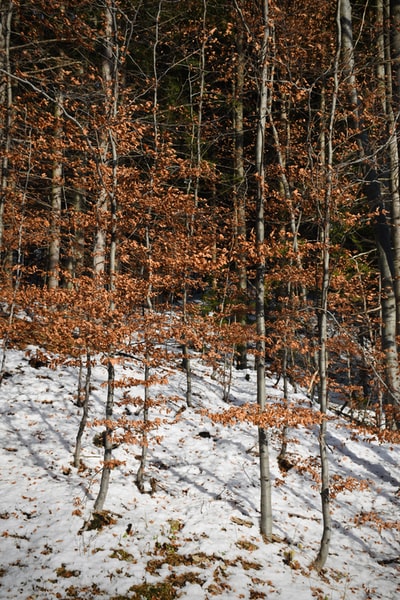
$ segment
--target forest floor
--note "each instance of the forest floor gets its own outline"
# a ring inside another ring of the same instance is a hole
[[[111,600],[180,598],[190,600],[222,599],[345,600],[388,600],[400,597],[400,446],[384,441],[334,414],[328,426],[329,458],[333,484],[332,514],[333,526],[330,554],[325,568],[319,573],[310,567],[317,554],[321,535],[321,513],[318,483],[318,428],[289,430],[288,470],[280,470],[277,459],[281,442],[277,431],[271,435],[271,455],[274,543],[265,543],[259,532],[259,498],[257,432],[254,426],[244,423],[229,427],[211,422],[203,410],[222,411],[231,406],[255,401],[255,372],[233,371],[228,401],[223,401],[221,378],[197,361],[193,361],[193,408],[185,408],[185,374],[178,369],[167,371],[168,383],[151,387],[150,392],[165,395],[163,406],[151,413],[163,419],[148,448],[147,493],[141,494],[135,484],[140,447],[121,445],[113,454],[125,463],[113,470],[105,510],[96,523],[91,510],[98,491],[103,450],[92,442],[98,428],[88,428],[84,435],[81,471],[72,468],[72,458],[81,410],[76,404],[78,368],[65,365],[54,369],[29,362],[29,353],[9,350],[0,398],[0,600],[106,599]],[[90,418],[101,417],[104,410],[106,368],[97,365],[93,370]],[[141,364],[132,362],[117,367],[126,377],[142,377]],[[283,392],[272,378],[267,381],[269,402],[278,402]],[[290,400],[303,407],[311,403],[302,393],[290,392]],[[115,414],[121,414],[127,409],[117,405]]]

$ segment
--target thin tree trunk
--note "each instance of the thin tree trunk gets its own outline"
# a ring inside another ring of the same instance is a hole
[[[287,137],[286,148],[282,144],[280,135],[276,124],[272,107],[273,96],[271,94],[267,103],[267,111],[268,121],[270,125],[274,144],[274,148],[279,166],[279,175],[281,192],[285,199],[286,206],[289,212],[290,218],[290,228],[293,240],[292,245],[295,256],[297,267],[300,272],[304,271],[298,243],[298,236],[301,219],[301,212],[294,206],[291,188],[287,174],[287,157],[290,146],[290,127],[285,98],[282,99],[281,121],[285,124]],[[306,304],[306,290],[304,284],[302,284],[300,290],[302,302]],[[271,76],[271,84],[275,76],[275,69],[273,69]]]
[[[283,349],[282,364],[283,388],[283,400],[286,405],[288,404],[288,374],[287,370],[288,364],[288,355],[289,351],[287,345],[285,344]],[[287,458],[288,432],[288,428],[285,424],[282,431],[282,439],[281,448],[278,456],[277,461],[280,467],[284,469],[287,464]]]
[[[322,259],[323,263],[321,299],[321,303],[319,319],[319,342],[320,346],[319,351],[319,395],[320,409],[322,416],[322,420],[320,426],[319,443],[321,466],[321,499],[323,523],[323,531],[318,555],[315,561],[315,566],[318,570],[325,565],[329,552],[331,537],[331,522],[329,488],[329,466],[327,454],[326,433],[327,435],[327,422],[326,417],[328,406],[328,362],[327,341],[328,337],[327,324],[328,299],[329,283],[329,264],[330,260],[329,247],[330,242],[329,238],[330,222],[329,210],[327,207],[325,218],[325,225],[322,233],[323,255]]]
[[[234,159],[234,169],[235,225],[235,234],[239,264],[238,269],[239,291],[239,302],[241,306],[238,315],[238,321],[242,326],[246,325],[247,317],[245,309],[247,289],[247,280],[246,257],[241,247],[246,240],[246,187],[244,161],[244,127],[243,123],[244,115],[243,98],[245,67],[245,60],[243,42],[244,34],[242,25],[239,22],[239,29],[237,37],[237,63],[234,93],[234,128],[235,136]],[[245,342],[237,346],[237,367],[243,370],[247,368],[247,348]]]
[[[104,445],[104,451],[102,475],[98,495],[94,504],[94,511],[99,512],[103,509],[109,487],[110,478],[112,467],[113,431],[112,422],[114,399],[115,369],[110,359],[108,363],[107,399],[106,403],[105,420]]]
[[[398,336],[400,335],[400,194],[398,130],[398,121],[400,94],[400,0],[390,0],[390,19],[384,19],[383,24],[389,23],[390,27],[389,36],[389,43],[385,44],[387,51],[384,62],[385,68],[385,83],[389,145],[389,182],[391,213],[391,227],[393,242],[394,290],[396,309],[396,336],[393,348],[395,352],[391,349],[387,350],[393,355],[390,362],[396,361],[391,368],[392,376],[390,381],[391,389],[391,396],[390,401],[394,408],[389,425],[394,429],[398,429],[400,425],[400,384]]]
[[[84,399],[82,405],[82,414],[78,432],[76,437],[76,441],[74,455],[74,459],[73,463],[75,468],[79,468],[80,464],[81,451],[82,445],[82,437],[86,427],[88,418],[89,410],[90,389],[91,379],[91,357],[88,349],[86,357],[86,372],[84,392]],[[80,388],[79,393],[80,395]]]
[[[189,176],[187,187],[187,194],[193,193],[194,210],[198,207],[200,187],[200,173],[202,156],[201,151],[201,141],[203,118],[203,106],[205,86],[205,69],[207,37],[206,32],[206,24],[208,0],[203,0],[202,29],[203,27],[202,44],[200,49],[199,64],[199,88],[196,95],[198,104],[197,114],[194,113],[194,107],[192,83],[189,75],[188,81],[191,101],[190,106],[192,124],[190,148],[191,148],[191,163],[196,173],[194,180]],[[183,356],[182,365],[186,373],[186,402],[188,407],[193,406],[192,397],[192,374],[190,350],[189,342],[182,345],[182,352]],[[183,306],[183,321],[185,325],[189,325],[188,302],[188,287],[184,278],[182,294]],[[194,229],[195,219],[194,215],[186,217],[186,227],[189,248],[190,242],[194,235]]]
[[[400,335],[400,208],[399,175],[398,123],[397,123],[400,95],[400,0],[392,0],[383,7],[381,20],[383,33],[383,54],[381,55],[380,66],[384,73],[382,90],[384,94],[384,100],[387,123],[389,170],[389,185],[391,216],[391,225],[393,253],[394,279],[394,289],[396,300],[397,335]],[[377,11],[381,10],[382,0],[377,0]]]
[[[182,362],[182,366],[186,374],[186,403],[188,407],[193,407],[192,396],[192,375],[190,353],[190,349],[188,344],[184,343],[182,346],[182,353],[183,357]],[[187,307],[187,287],[185,284],[184,288],[183,293],[182,311],[183,309],[183,321],[186,326],[189,320],[188,316]]]
[[[93,261],[94,273],[99,276],[104,275],[106,267],[107,223],[110,196],[111,194],[111,202],[116,201],[113,193],[115,186],[116,152],[114,135],[109,126],[102,132],[98,150],[99,158],[101,165],[106,165],[109,157],[110,145],[114,171],[113,176],[113,190],[109,191],[107,182],[103,178],[101,168],[98,169],[101,187],[96,205],[96,213],[97,225],[94,244]],[[104,39],[103,37],[101,71],[105,97],[105,111],[107,120],[115,117],[118,98],[117,63],[118,58],[113,43],[113,35],[115,31],[115,11],[114,0],[106,0],[104,11]],[[108,257],[112,260],[112,254]]]
[[[329,554],[332,530],[330,507],[330,497],[329,488],[330,484],[326,437],[327,433],[327,417],[329,392],[328,385],[328,321],[330,270],[330,240],[333,179],[333,137],[339,85],[339,63],[342,45],[342,37],[341,14],[342,0],[338,0],[336,16],[337,30],[337,49],[333,67],[334,84],[330,110],[327,134],[321,137],[326,146],[321,153],[325,158],[325,194],[324,203],[320,211],[322,222],[321,234],[322,252],[322,272],[321,301],[319,309],[319,350],[318,355],[319,377],[319,398],[321,418],[319,437],[319,444],[321,467],[321,488],[320,492],[323,523],[323,528],[319,551],[314,564],[315,568],[320,569],[324,566]]]
[[[73,287],[73,281],[81,272],[84,262],[85,243],[84,230],[78,225],[73,229],[71,244],[65,267],[68,274],[67,286],[69,289]],[[75,222],[79,221],[79,213],[83,212],[85,200],[84,194],[82,190],[77,189],[74,192],[73,202],[71,208]]]
[[[62,181],[63,172],[61,144],[62,132],[62,123],[61,119],[63,115],[62,104],[63,106],[63,94],[61,90],[57,94],[57,101],[54,106],[55,128],[54,139],[57,146],[56,151],[56,159],[53,165],[52,174],[51,209],[50,241],[49,244],[49,266],[48,289],[54,289],[59,286],[60,274],[61,225],[62,194],[63,190]]]
[[[143,426],[141,444],[141,453],[139,466],[136,477],[136,483],[139,490],[142,494],[145,492],[144,478],[147,460],[148,448],[148,440],[147,429],[149,418],[149,385],[148,385],[150,373],[149,361],[149,357],[146,355],[145,362],[144,385],[143,423]]]
[[[12,300],[9,306],[9,311],[8,324],[7,328],[3,334],[2,345],[2,356],[0,364],[0,384],[4,376],[7,352],[10,341],[9,333],[12,331],[17,305],[16,299],[20,288],[21,283],[23,259],[23,242],[25,231],[25,219],[27,198],[29,177],[32,167],[32,147],[31,132],[29,129],[28,140],[28,148],[29,146],[27,174],[25,181],[25,186],[21,201],[20,210],[20,218],[18,228],[18,243],[16,261],[16,268],[14,272],[14,282]]]
[[[13,3],[11,0],[8,2],[4,2],[0,15],[0,68],[2,71],[2,75],[0,83],[0,105],[4,108],[5,118],[0,125],[0,141],[2,148],[2,154],[0,166],[0,257],[3,252],[4,220],[3,221],[6,196],[8,185],[8,174],[9,160],[8,156],[11,145],[12,104],[13,104],[11,79],[9,75],[11,69],[10,62],[10,39],[12,19]]]
[[[265,367],[265,281],[264,230],[265,177],[264,160],[264,151],[267,105],[268,91],[268,70],[267,55],[269,35],[269,5],[268,0],[264,0],[262,17],[263,23],[263,37],[260,58],[259,101],[259,108],[256,144],[256,164],[258,189],[257,194],[256,223],[256,239],[258,259],[256,274],[256,328],[257,334],[256,357],[257,392],[257,402],[261,413],[265,410],[266,400]],[[260,486],[260,530],[267,541],[272,541],[272,515],[271,480],[269,458],[269,434],[265,428],[259,426],[258,431],[259,444]]]

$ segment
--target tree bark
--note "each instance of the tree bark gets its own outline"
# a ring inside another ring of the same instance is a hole
[[[117,159],[115,141],[111,126],[110,124],[101,133],[98,151],[100,165],[98,170],[100,177],[100,189],[96,207],[96,215],[97,223],[93,255],[94,274],[100,276],[105,274],[106,266],[107,226],[107,218],[109,210],[109,204],[111,200],[112,222],[112,229],[114,225],[114,215],[116,215],[115,202],[115,186]],[[115,117],[118,98],[117,57],[113,42],[113,35],[115,31],[115,11],[114,0],[106,0],[104,11],[104,36],[102,42],[102,54],[101,73],[104,90],[105,106],[105,114],[107,120]],[[111,186],[104,178],[102,169],[106,167],[110,151],[113,168],[112,182]],[[109,260],[113,260],[113,248],[112,244]],[[112,268],[116,266],[114,260],[114,266],[110,265],[111,274],[113,273]]]
[[[91,352],[87,351],[86,362],[86,372],[84,392],[84,398],[82,406],[82,414],[80,423],[77,435],[76,440],[74,455],[74,461],[73,463],[75,468],[79,468],[80,464],[80,460],[82,444],[82,437],[85,430],[88,418],[89,410],[90,389],[91,379],[91,358],[90,353]]]
[[[389,4],[390,6],[390,32],[391,36],[390,43],[392,68],[394,76],[393,80],[394,92],[394,99],[397,105],[397,107],[400,100],[400,0],[390,0]],[[382,0],[377,0],[377,4],[381,4]],[[387,4],[388,0],[385,0]]]
[[[258,121],[256,143],[257,198],[256,215],[256,234],[257,258],[258,262],[256,273],[256,328],[257,334],[256,357],[257,391],[257,402],[261,413],[265,410],[266,400],[265,366],[265,269],[266,265],[264,251],[265,234],[264,217],[264,207],[266,187],[264,161],[264,152],[268,91],[268,59],[269,23],[269,0],[264,0],[262,17],[263,27],[263,36],[260,57],[259,95]],[[271,482],[269,454],[269,433],[264,427],[258,427],[260,479],[260,529],[267,541],[272,541],[272,515]]]
[[[243,120],[244,116],[243,97],[245,70],[245,60],[243,42],[244,34],[242,25],[239,23],[239,30],[237,36],[237,64],[235,76],[234,97],[234,133],[235,137],[234,158],[234,176],[235,220],[235,234],[237,249],[238,262],[239,302],[241,306],[238,316],[238,320],[243,326],[247,323],[246,313],[243,306],[246,302],[247,286],[247,280],[246,257],[244,253],[241,249],[242,244],[246,241],[246,187],[244,161],[244,131]],[[242,370],[247,368],[247,349],[246,344],[240,344],[237,348],[237,367]]]
[[[84,263],[85,249],[85,238],[83,229],[79,225],[79,217],[78,215],[84,211],[85,197],[83,190],[75,189],[71,208],[74,218],[76,224],[73,229],[71,242],[66,260],[65,268],[68,273],[67,286],[70,290],[73,286],[73,280],[75,279],[81,274]]]
[[[394,412],[398,413],[400,405],[400,379],[398,337],[400,333],[400,205],[399,182],[399,156],[397,134],[397,106],[400,96],[400,35],[399,31],[400,21],[400,1],[376,0],[376,14],[378,37],[378,62],[377,69],[378,89],[387,125],[387,144],[388,150],[383,160],[388,160],[389,172],[386,180],[381,181],[375,169],[370,168],[368,172],[367,195],[371,208],[374,207],[377,215],[375,219],[375,232],[382,288],[381,297],[382,338],[387,389],[385,395],[385,402],[394,406]],[[385,199],[381,189],[387,190],[389,211],[386,210]],[[394,420],[390,419],[390,426],[395,426],[399,419],[396,415]],[[390,213],[390,221],[386,214]]]
[[[333,77],[334,83],[326,135],[322,134],[321,141],[327,146],[321,150],[321,156],[325,158],[323,166],[325,173],[325,192],[324,203],[320,210],[321,218],[322,273],[321,296],[318,319],[319,339],[318,364],[319,370],[319,398],[321,417],[319,437],[319,444],[321,467],[321,487],[320,491],[323,527],[319,551],[314,563],[315,568],[320,569],[325,565],[329,554],[332,530],[330,507],[330,497],[329,488],[330,484],[326,437],[327,431],[327,416],[329,395],[328,376],[328,321],[330,270],[330,244],[333,180],[333,139],[339,84],[339,64],[342,47],[343,34],[341,12],[344,0],[337,0],[336,22],[337,26],[337,48],[333,66]],[[324,124],[324,117],[321,124]]]
[[[57,94],[57,100],[54,106],[55,130],[54,134],[55,146],[55,160],[53,164],[52,173],[51,207],[49,253],[49,266],[48,289],[56,289],[59,285],[60,275],[61,223],[62,195],[63,189],[62,182],[63,172],[61,144],[62,134],[62,123],[61,119],[63,115],[62,105],[63,103],[63,94],[60,89]]]
[[[143,422],[143,426],[141,444],[141,453],[139,466],[136,477],[136,484],[139,490],[143,494],[145,491],[144,478],[147,460],[148,448],[148,440],[147,429],[149,418],[149,396],[150,392],[148,383],[150,375],[149,356],[146,354],[145,361],[144,384]]]
[[[319,435],[319,445],[321,465],[321,502],[323,522],[323,531],[318,555],[315,561],[315,566],[318,570],[325,565],[329,552],[331,536],[331,523],[329,489],[329,467],[326,442],[327,426],[326,416],[328,408],[328,353],[327,348],[328,332],[327,323],[330,270],[330,223],[329,192],[330,188],[328,182],[325,204],[325,216],[322,234],[322,278],[321,301],[319,316],[319,349],[318,356],[319,378],[319,396],[320,410],[322,417]],[[328,172],[327,177],[331,179]]]
[[[397,122],[400,96],[400,0],[391,0],[390,7],[386,4],[383,11],[382,26],[388,42],[383,45],[387,52],[382,56],[385,73],[384,82],[386,115],[387,123],[389,170],[389,188],[391,212],[391,227],[393,243],[394,287],[396,302],[397,335],[400,335],[400,208],[399,175],[398,127]],[[389,22],[389,31],[385,33],[385,28]],[[379,9],[380,2],[378,0],[376,9]],[[389,8],[389,14],[386,13]]]
[[[103,508],[108,492],[111,472],[112,468],[113,432],[112,421],[114,402],[114,388],[115,376],[114,367],[110,359],[107,368],[108,372],[107,391],[107,396],[105,416],[104,447],[103,467],[99,491],[94,506],[94,512],[100,512]]]
[[[380,298],[381,305],[383,362],[385,371],[386,403],[400,406],[400,377],[397,338],[399,330],[400,296],[400,211],[398,156],[396,126],[392,104],[392,51],[386,25],[390,16],[388,0],[377,0],[375,7],[376,13],[377,47],[378,58],[376,70],[377,82],[377,95],[381,100],[382,111],[387,121],[387,137],[385,145],[388,150],[383,160],[389,159],[389,176],[384,179],[379,172],[379,163],[371,158],[372,154],[368,132],[364,124],[355,72],[356,64],[353,38],[352,11],[350,0],[340,0],[340,23],[342,30],[342,51],[343,73],[347,80],[348,97],[351,109],[351,125],[356,135],[362,166],[364,182],[364,192],[367,199],[369,211],[375,215],[373,223],[382,291]],[[388,191],[388,203],[384,199],[383,188]],[[391,6],[398,5],[396,0]],[[381,170],[388,169],[386,165]]]
[[[203,101],[204,103],[205,81],[206,49],[207,39],[206,28],[208,0],[203,0],[202,25],[202,42],[199,55],[199,86],[196,94],[198,106],[196,114],[195,111],[192,86],[192,82],[189,73],[190,103],[190,110],[192,122],[191,127],[190,154],[190,160],[191,164],[194,168],[195,174],[194,178],[189,177],[187,185],[187,194],[193,193],[193,199],[194,209],[198,208],[200,188],[200,178],[202,154]],[[190,348],[190,343],[184,343],[182,346],[182,352],[183,356],[182,365],[186,373],[186,402],[188,407],[193,406],[192,393],[192,372]],[[183,321],[186,326],[189,324],[188,303],[188,289],[185,272],[182,292],[183,308]],[[186,218],[186,224],[188,243],[188,248],[190,245],[190,241],[194,234],[194,212]]]
[[[10,58],[10,39],[13,9],[13,2],[11,1],[2,3],[0,15],[0,67],[1,71],[0,86],[0,106],[2,107],[3,117],[0,121],[0,140],[2,148],[2,156],[0,166],[0,257],[3,251],[4,221],[4,210],[6,195],[8,184],[8,174],[9,160],[8,155],[11,145],[11,133],[12,107],[13,100],[12,95],[12,86],[11,79],[9,75],[11,71]]]

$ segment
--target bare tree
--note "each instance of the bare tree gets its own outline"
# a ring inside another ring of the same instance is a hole
[[[107,395],[105,417],[105,429],[103,437],[104,447],[104,452],[102,473],[99,491],[94,504],[94,511],[99,512],[103,509],[109,487],[111,472],[113,467],[112,462],[113,438],[113,426],[112,419],[114,407],[114,395],[115,373],[114,366],[111,360],[109,360],[107,366],[108,377],[107,382]]]
[[[265,410],[266,400],[265,363],[265,272],[266,263],[264,252],[265,233],[264,214],[264,206],[266,190],[264,155],[265,135],[267,114],[269,74],[268,61],[269,23],[269,0],[264,0],[262,7],[262,42],[260,56],[259,95],[258,118],[256,145],[257,197],[256,220],[257,267],[256,278],[256,325],[257,335],[256,358],[257,388],[257,401],[261,413]],[[258,427],[260,462],[260,492],[261,532],[269,542],[272,538],[272,514],[271,483],[269,449],[269,433],[264,427]]]
[[[115,229],[116,209],[116,181],[117,157],[116,142],[111,122],[116,116],[118,101],[118,46],[115,42],[117,28],[116,19],[116,8],[114,0],[105,0],[103,13],[104,19],[104,35],[102,41],[102,53],[101,72],[104,91],[105,104],[104,108],[106,121],[108,121],[108,126],[101,130],[98,145],[98,156],[100,164],[98,171],[100,178],[100,189],[96,205],[96,212],[97,224],[94,247],[94,254],[93,263],[95,275],[104,275],[106,267],[107,227],[107,214],[111,211],[111,232],[112,238],[109,255],[110,265],[110,284],[112,288],[112,281],[115,271],[116,249],[116,233]],[[111,158],[112,168],[111,185],[103,175]]]
[[[399,178],[396,117],[393,110],[392,61],[390,37],[387,27],[392,14],[392,26],[396,20],[396,11],[390,12],[389,2],[378,0],[375,5],[377,28],[377,61],[376,76],[378,85],[377,96],[381,101],[382,110],[387,126],[386,139],[383,145],[384,157],[374,156],[367,126],[364,122],[356,75],[356,61],[353,37],[352,7],[350,0],[340,0],[341,45],[343,74],[346,80],[348,100],[351,110],[351,126],[356,135],[364,184],[364,192],[368,201],[368,209],[375,215],[374,228],[382,292],[380,296],[382,325],[382,343],[386,385],[386,402],[398,407],[400,403],[400,378],[397,336],[399,331],[400,295],[400,211]],[[380,168],[379,162],[385,163],[388,157],[389,176],[380,174],[388,167]],[[396,3],[390,3],[394,10]],[[397,43],[394,35],[393,44]],[[394,57],[397,51],[393,48]]]
[[[89,412],[89,406],[91,383],[91,359],[90,350],[87,348],[86,361],[86,371],[83,401],[81,402],[82,410],[82,414],[76,440],[74,455],[74,462],[73,460],[74,467],[79,468],[80,462],[82,443],[82,437],[87,424]],[[78,401],[82,389],[78,388]],[[82,369],[82,361],[80,366]],[[79,386],[81,383],[79,380]]]
[[[11,0],[1,2],[0,9],[0,67],[1,71],[0,88],[0,105],[2,113],[0,117],[0,140],[2,147],[2,154],[0,166],[0,252],[2,252],[4,229],[4,224],[3,220],[4,212],[5,197],[8,184],[8,163],[9,159],[8,155],[10,148],[11,140],[10,133],[12,113],[12,84],[10,75],[11,71],[10,58],[10,40],[13,6],[13,2]]]
[[[246,258],[241,248],[246,239],[246,189],[247,185],[245,171],[244,142],[244,95],[245,73],[244,33],[242,21],[238,19],[238,30],[236,43],[237,61],[234,84],[234,112],[233,116],[235,143],[234,148],[234,174],[235,222],[235,236],[239,262],[238,269],[239,291],[239,301],[240,305],[244,304],[247,291],[247,279]],[[247,369],[247,351],[246,344],[242,343],[237,348],[237,363],[239,369]],[[241,305],[238,317],[239,321],[242,325],[246,325],[246,314]]]
[[[207,37],[206,30],[208,0],[203,0],[203,8],[201,24],[202,35],[201,36],[201,44],[199,50],[199,65],[198,72],[195,76],[199,81],[197,91],[193,89],[192,75],[189,70],[188,80],[190,93],[191,130],[190,139],[190,162],[195,172],[195,176],[190,176],[187,181],[187,192],[193,194],[193,202],[195,210],[198,206],[200,190],[200,179],[202,155],[203,106],[205,90],[205,78]],[[186,374],[186,400],[188,407],[192,406],[192,372],[190,350],[190,341],[185,341],[182,346],[183,359],[182,364]],[[188,287],[186,274],[185,270],[183,285],[182,298],[183,322],[188,326],[190,318],[188,308]],[[193,214],[186,217],[186,222],[187,236],[189,244],[194,235],[195,218]],[[195,112],[195,106],[194,97],[197,96],[197,112]]]
[[[55,129],[54,133],[55,153],[55,159],[53,163],[52,173],[51,206],[49,252],[49,267],[48,288],[53,289],[57,288],[59,284],[60,274],[61,224],[62,195],[63,191],[62,178],[63,174],[62,153],[62,134],[63,128],[62,121],[63,111],[62,113],[63,95],[62,89],[57,91],[54,107],[54,115]]]
[[[330,508],[329,475],[329,468],[326,437],[327,433],[327,416],[329,395],[328,380],[328,321],[330,270],[331,223],[334,182],[334,151],[333,144],[339,85],[339,70],[341,50],[342,30],[341,10],[342,6],[342,0],[338,0],[336,14],[337,36],[337,49],[332,69],[333,79],[333,88],[331,102],[327,118],[327,131],[321,134],[321,160],[325,173],[325,192],[323,202],[319,209],[321,225],[321,262],[322,266],[321,281],[321,299],[319,309],[318,329],[319,333],[318,365],[319,371],[319,397],[320,409],[322,416],[319,435],[319,443],[321,466],[321,497],[323,524],[323,529],[319,551],[313,566],[320,570],[325,564],[328,557],[332,531]],[[325,112],[325,90],[322,90],[322,101],[323,112]]]

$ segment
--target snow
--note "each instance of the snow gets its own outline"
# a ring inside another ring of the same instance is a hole
[[[290,430],[288,451],[294,466],[284,474],[277,465],[281,439],[276,432],[271,435],[271,466],[274,484],[273,493],[274,543],[265,543],[259,532],[259,502],[257,430],[246,422],[228,428],[210,421],[203,409],[217,411],[255,399],[255,373],[233,372],[228,403],[223,401],[222,383],[199,361],[193,361],[193,408],[185,408],[185,374],[178,370],[170,374],[168,383],[150,389],[171,398],[158,410],[164,421],[157,432],[161,439],[149,447],[146,485],[156,487],[154,493],[141,494],[135,484],[140,446],[119,446],[114,457],[126,462],[113,471],[106,507],[113,521],[101,529],[83,529],[84,522],[89,520],[99,486],[102,450],[93,444],[94,428],[88,428],[84,434],[82,459],[86,468],[79,472],[71,466],[81,409],[73,402],[77,391],[78,369],[70,366],[32,368],[25,353],[15,350],[7,352],[6,375],[1,384],[0,464],[0,600],[46,600],[56,598],[181,598],[190,600],[275,598],[301,600],[394,599],[400,597],[399,509],[400,467],[400,447],[353,428],[346,419],[335,415],[329,423],[329,457],[332,476],[352,477],[353,488],[339,491],[332,501],[333,532],[329,560],[321,574],[309,567],[317,554],[322,531],[319,489],[309,472],[311,466],[318,472],[318,428]],[[93,370],[90,418],[103,416],[106,370],[99,364]],[[142,377],[140,366],[132,361],[118,367],[126,377]],[[273,379],[266,380],[270,399],[283,395]],[[290,399],[302,406],[310,406],[307,397],[292,391]],[[116,406],[117,416],[125,408]]]

